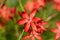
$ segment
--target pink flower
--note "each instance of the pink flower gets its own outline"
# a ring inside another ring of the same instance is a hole
[[[56,22],[57,28],[50,30],[55,33],[56,33],[54,40],[58,40],[56,39],[60,38],[60,22]]]
[[[39,34],[34,31],[33,30],[30,34],[22,38],[24,39],[21,40],[27,40],[29,37],[31,40],[35,40],[36,37],[38,40],[42,40],[42,37],[39,35],[41,34]]]
[[[31,26],[33,30],[36,30],[36,27],[33,21],[34,17],[36,13],[36,10],[33,10],[30,14],[29,16],[28,13],[24,12],[23,12],[21,16],[24,17],[22,19],[18,20],[17,24],[18,23],[20,25],[25,24],[24,31],[27,32],[29,30],[30,26]]]

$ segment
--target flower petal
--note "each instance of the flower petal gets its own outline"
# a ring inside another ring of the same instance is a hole
[[[60,36],[60,34],[56,34],[54,40],[57,40]]]
[[[59,3],[60,5],[60,0],[54,0],[55,3]]]
[[[36,22],[38,21],[43,19],[40,18],[35,17],[34,16],[33,21]]]
[[[60,5],[55,5],[58,7],[56,8],[59,12],[60,10]]]
[[[57,33],[58,30],[56,29],[52,29],[51,32]]]
[[[30,19],[31,19],[35,16],[36,12],[35,8],[30,14]]]
[[[26,4],[25,3],[25,8],[27,11],[31,11],[35,8],[33,8],[34,3],[32,1],[28,0]]]
[[[31,23],[26,23],[25,26],[24,31],[27,32],[29,30],[30,24]]]
[[[41,29],[45,31],[46,31],[46,28],[42,25],[40,25]]]
[[[10,12],[14,14],[15,16],[16,12],[16,8],[14,7],[15,8],[10,8]]]
[[[31,23],[31,26],[33,30],[37,30],[36,25],[33,23]]]
[[[42,37],[40,36],[36,36],[38,35],[34,36],[39,40],[42,40]]]
[[[44,25],[48,23],[45,21],[41,23],[43,24],[41,25]]]
[[[25,24],[27,21],[27,19],[20,19],[20,21],[19,19],[17,23],[20,25]]]
[[[37,0],[37,2],[41,5],[39,6],[44,6],[45,4],[44,0]]]
[[[29,18],[28,13],[24,12],[20,15],[24,18]]]
[[[36,9],[40,9],[40,6],[38,2],[34,2],[34,8]]]
[[[56,24],[58,28],[59,30],[60,28],[60,22],[56,22]]]
[[[32,36],[31,40],[35,40],[36,39]]]
[[[24,39],[21,40],[25,40],[31,37],[29,35],[22,38]]]

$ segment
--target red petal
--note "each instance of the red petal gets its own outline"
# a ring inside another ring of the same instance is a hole
[[[56,29],[52,29],[51,32],[57,33],[58,30]]]
[[[3,8],[5,11],[7,9],[6,5],[4,5]]]
[[[35,16],[36,12],[35,8],[30,14],[30,19],[31,19]]]
[[[59,30],[60,28],[60,22],[56,22],[56,24],[58,28]]]
[[[25,40],[29,38],[30,36],[29,35],[22,38],[24,39],[21,40]]]
[[[42,25],[44,25],[48,23],[44,21],[43,23],[42,21]]]
[[[43,32],[44,31],[40,28],[37,28],[37,33],[39,33],[39,34]]]
[[[31,11],[35,8],[33,8],[34,3],[32,1],[28,0],[26,4],[25,3],[25,8],[27,11]]]
[[[36,36],[38,35],[34,36],[39,40],[42,40],[42,37],[40,36]]]
[[[41,5],[39,6],[44,6],[45,4],[44,0],[37,0],[37,2]]]
[[[40,7],[40,6],[38,2],[34,2],[34,8],[39,9]]]
[[[20,25],[25,24],[27,21],[27,19],[20,19],[20,21],[19,19],[17,23]]]
[[[60,36],[60,34],[56,34],[54,40],[57,40]]]
[[[10,12],[14,14],[15,16],[16,12],[16,8],[14,7],[15,8],[10,8]]]
[[[30,23],[26,23],[25,26],[24,31],[27,32],[28,31],[30,27]]]
[[[42,25],[40,25],[41,29],[45,31],[46,31],[46,28]]]
[[[34,36],[33,38],[32,36],[31,40],[35,40]]]
[[[58,7],[56,8],[59,12],[60,10],[60,5],[55,5]]]
[[[60,0],[54,0],[55,3],[60,3]]]
[[[2,10],[3,9],[0,9],[0,15]]]
[[[38,21],[43,19],[40,18],[35,17],[34,16],[33,21],[36,22]]]
[[[20,15],[24,18],[29,18],[28,13],[24,12]]]
[[[33,30],[37,30],[36,25],[33,23],[31,23],[31,26]]]

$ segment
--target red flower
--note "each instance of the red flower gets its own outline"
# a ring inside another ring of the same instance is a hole
[[[56,22],[57,28],[50,30],[55,33],[56,33],[54,40],[57,40],[60,36],[60,22]]]
[[[2,16],[5,20],[9,20],[11,16],[11,14],[9,14],[9,10],[5,7],[7,6],[2,6],[4,7],[0,8],[0,16]]]
[[[33,9],[37,9],[37,10],[44,6],[45,4],[44,0],[31,0],[33,1],[29,0],[28,0],[26,4],[25,5],[25,9],[28,11],[32,11]]]
[[[31,40],[35,40],[36,37],[38,40],[42,40],[42,37],[39,35],[41,34],[39,34],[34,31],[33,31],[30,33],[31,34],[24,37],[23,38],[22,40],[28,40],[26,39],[31,38]]]
[[[29,30],[30,26],[31,26],[33,30],[36,30],[36,27],[33,21],[34,17],[36,13],[36,10],[33,10],[28,17],[28,13],[24,12],[24,14],[23,12],[21,16],[24,17],[18,21],[19,26],[20,25],[25,24],[25,26],[24,31],[27,32]]]
[[[56,10],[60,11],[60,0],[54,0],[54,7],[53,5],[54,9],[58,9]]]

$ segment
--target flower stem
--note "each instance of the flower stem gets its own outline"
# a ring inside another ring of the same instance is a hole
[[[19,0],[19,5],[22,11],[25,11],[21,2],[21,0]],[[18,40],[22,40],[21,39],[23,35],[24,31],[24,29],[18,39]]]
[[[21,39],[23,35],[24,31],[24,29],[18,39],[18,40],[22,40]]]
[[[25,11],[21,2],[21,0],[19,0],[19,5],[22,11]]]

